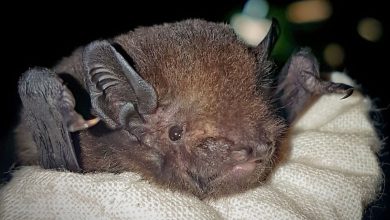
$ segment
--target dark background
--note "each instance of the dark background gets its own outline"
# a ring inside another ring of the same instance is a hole
[[[12,131],[18,118],[17,113],[20,107],[16,89],[18,77],[31,66],[51,66],[62,57],[70,54],[72,50],[95,39],[111,37],[137,27],[181,20],[187,18],[201,18],[212,21],[228,22],[233,14],[241,11],[246,1],[202,1],[193,0],[176,2],[160,1],[156,2],[146,1],[142,3],[129,0],[127,4],[110,2],[102,3],[94,3],[93,7],[63,1],[55,4],[29,5],[18,1],[12,5],[1,5],[1,22],[0,31],[2,39],[0,48],[2,64],[0,82],[1,109],[0,120],[0,167],[1,177],[4,181],[10,175],[4,175],[13,162],[12,154],[13,146]],[[269,0],[271,9],[269,16],[273,16],[282,21],[282,36],[288,36],[289,47],[282,51],[282,55],[275,58],[280,62],[284,60],[286,55],[290,53],[292,48],[299,46],[310,46],[322,64],[323,70],[333,70],[323,62],[322,55],[325,46],[333,41],[344,47],[345,61],[335,70],[344,70],[362,86],[362,90],[373,99],[377,110],[373,117],[380,122],[378,126],[382,137],[385,141],[388,135],[389,103],[389,89],[390,85],[387,79],[389,72],[387,68],[389,60],[387,43],[388,31],[388,25],[385,21],[385,1],[375,0],[357,2],[353,1],[331,1],[333,12],[330,18],[321,22],[303,25],[293,24],[285,21],[284,13],[286,6],[295,1]],[[383,29],[382,37],[376,42],[369,42],[360,37],[357,32],[357,24],[363,17],[373,17],[381,22]],[[366,219],[384,219],[389,214],[389,191],[386,186],[380,200],[375,203],[366,212]],[[389,149],[386,144],[379,156],[385,173],[389,174]],[[387,174],[385,183],[390,181]]]

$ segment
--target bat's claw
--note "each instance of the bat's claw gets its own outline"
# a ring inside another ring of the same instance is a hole
[[[344,91],[345,93],[345,95],[340,99],[345,99],[352,95],[354,90],[352,87]]]
[[[323,85],[324,83],[323,89],[323,93],[331,93],[344,94],[344,96],[340,99],[345,99],[352,95],[354,90],[355,89],[351,86],[346,84],[340,83],[336,83],[324,81],[320,81],[320,87],[322,83]]]
[[[329,88],[330,92],[332,92],[340,94],[346,94],[340,99],[345,99],[352,95],[354,90],[355,89],[351,86],[346,84],[340,83],[331,83],[331,86]]]
[[[64,111],[62,113],[65,120],[67,124],[68,131],[70,132],[74,132],[87,129],[97,124],[100,120],[99,118],[95,118],[90,120],[85,120],[80,114],[76,112],[74,108],[75,106],[75,99],[72,94],[70,90],[64,85],[63,84],[62,98],[60,104],[63,108]]]
[[[70,132],[74,132],[87,129],[97,124],[100,120],[99,118],[95,118],[90,120],[84,120],[80,115],[76,113],[78,115],[74,117],[76,118],[76,119],[68,123],[68,129]]]

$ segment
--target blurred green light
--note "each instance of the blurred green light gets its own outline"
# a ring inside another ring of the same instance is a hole
[[[245,5],[242,13],[248,16],[261,19],[262,18],[266,18],[264,17],[268,14],[269,8],[269,6],[266,0],[249,0]]]

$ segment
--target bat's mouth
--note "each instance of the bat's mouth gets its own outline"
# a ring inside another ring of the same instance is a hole
[[[222,190],[226,192],[223,194],[229,194],[237,192],[237,188],[249,188],[253,182],[254,173],[255,174],[263,173],[264,167],[263,162],[265,158],[254,158],[247,161],[235,164],[228,166],[216,173],[208,176],[203,176],[189,170],[186,171],[186,175],[187,174],[192,184],[196,189],[196,194],[201,198],[202,198],[219,194]],[[230,188],[232,189],[230,193],[225,190]],[[259,178],[255,178],[256,180]]]

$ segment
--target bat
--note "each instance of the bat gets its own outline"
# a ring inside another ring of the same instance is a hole
[[[18,87],[23,106],[22,117],[19,129],[31,142],[19,150],[19,157],[22,164],[37,163],[48,169],[63,169],[75,172],[118,172],[131,171],[141,174],[144,178],[162,187],[192,194],[201,198],[215,198],[241,192],[261,185],[272,170],[278,149],[290,124],[298,117],[311,97],[328,93],[345,94],[344,99],[353,93],[353,88],[347,85],[326,81],[320,78],[318,62],[307,47],[294,52],[275,78],[274,74],[275,66],[270,55],[278,36],[278,23],[274,20],[265,38],[255,47],[250,47],[240,40],[229,25],[196,19],[147,27],[142,27],[108,40],[98,40],[78,49],[70,56],[51,69],[39,67],[32,68],[21,76]],[[86,102],[90,116],[75,109]],[[86,101],[78,101],[81,97],[87,97]]]

